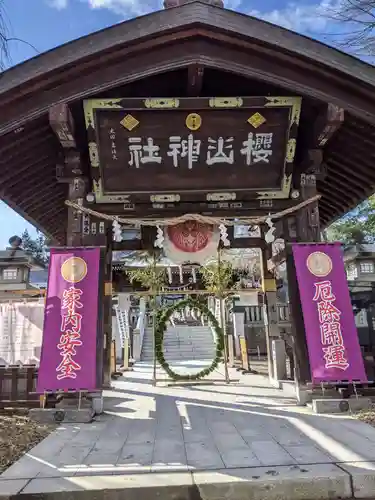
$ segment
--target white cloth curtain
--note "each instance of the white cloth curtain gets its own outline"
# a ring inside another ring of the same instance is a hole
[[[6,365],[13,364],[34,364],[39,365],[43,331],[44,311],[44,301],[42,302],[12,302],[5,304],[0,304],[0,364]]]

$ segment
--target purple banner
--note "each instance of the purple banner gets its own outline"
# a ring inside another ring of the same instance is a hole
[[[41,357],[38,377],[37,392],[42,393],[46,391],[67,390],[92,390],[96,388],[96,345],[98,309],[99,268],[100,248],[84,248],[66,250],[62,249],[52,249],[50,255],[48,283],[46,299]]]
[[[341,246],[338,242],[331,244],[293,244],[293,253],[305,327],[307,345],[313,382],[356,381],[367,381],[352,308],[344,265]]]

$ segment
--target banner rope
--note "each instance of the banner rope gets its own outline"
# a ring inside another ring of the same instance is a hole
[[[321,198],[320,193],[308,199],[303,201],[296,205],[279,212],[271,213],[261,217],[243,217],[239,216],[234,218],[229,219],[198,214],[186,214],[178,217],[158,219],[152,218],[143,219],[133,218],[124,218],[99,212],[69,200],[64,201],[67,206],[76,210],[103,220],[113,221],[117,221],[122,224],[138,227],[141,226],[171,226],[190,221],[195,221],[203,224],[218,225],[222,224],[226,226],[242,225],[255,225],[264,222],[269,218],[275,220],[296,212],[305,207],[317,201]]]

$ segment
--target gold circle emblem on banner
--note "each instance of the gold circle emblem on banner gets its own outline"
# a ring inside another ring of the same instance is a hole
[[[319,277],[325,277],[331,272],[332,268],[332,260],[327,254],[323,252],[318,251],[310,254],[307,259],[306,263],[309,270],[312,275]]]
[[[61,274],[64,280],[71,283],[77,283],[81,281],[86,277],[87,273],[87,264],[82,258],[78,257],[70,257],[62,264],[61,269]]]
[[[198,130],[201,127],[202,123],[202,119],[200,115],[196,113],[191,113],[186,117],[186,121],[185,122],[188,129],[194,131]]]

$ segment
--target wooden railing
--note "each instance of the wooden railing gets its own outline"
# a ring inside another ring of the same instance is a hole
[[[27,407],[27,408],[39,406],[39,397],[36,393],[36,387],[38,371],[35,365],[26,365],[20,366],[0,367],[0,407],[1,409],[9,407]]]

